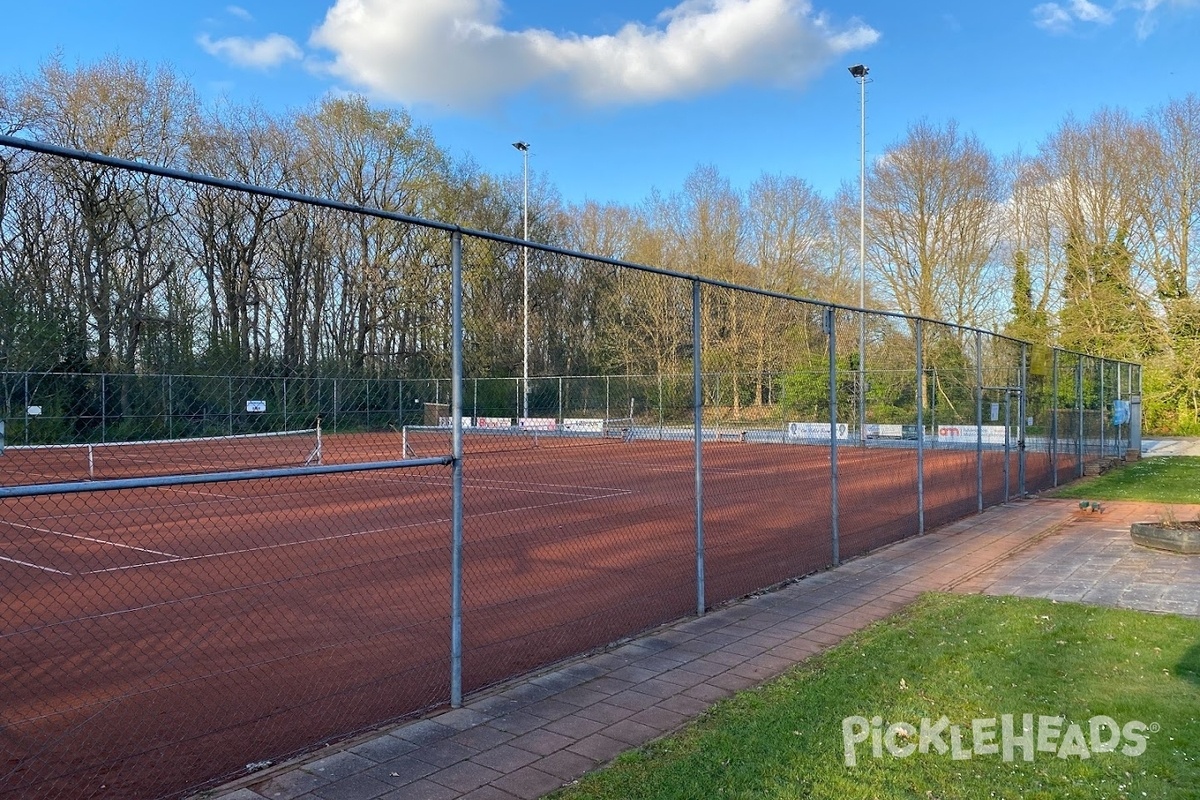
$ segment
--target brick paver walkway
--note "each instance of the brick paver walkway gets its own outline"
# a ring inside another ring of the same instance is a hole
[[[993,594],[1030,596],[1200,617],[1200,558],[1147,549],[1133,544],[1128,532],[1132,521],[1157,521],[1165,508],[1160,504],[1125,502],[1104,502],[1100,513],[1075,509],[1071,519],[1049,536],[992,568],[959,585],[957,590]],[[1200,516],[1200,506],[1174,506],[1176,519],[1194,519]]]
[[[1109,504],[1104,513],[1081,513],[1076,502],[1038,499],[998,507],[759,596],[665,627],[601,654],[583,658],[470,700],[460,708],[356,740],[331,751],[256,774],[210,795],[221,800],[435,800],[458,797],[485,800],[540,797],[631,748],[678,728],[723,697],[774,676],[859,629],[898,610],[924,591],[949,589],[1028,594],[1194,613],[1200,584],[1194,560],[1124,547],[1120,532],[1128,539],[1128,518],[1155,518],[1146,505]],[[1155,588],[1144,592],[1141,584],[1152,576]],[[1120,580],[1119,593],[1107,583]]]

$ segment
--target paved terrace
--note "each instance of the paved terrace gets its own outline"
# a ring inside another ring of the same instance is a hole
[[[720,699],[777,675],[855,631],[898,610],[926,590],[948,590],[1030,595],[1200,616],[1200,558],[1146,551],[1129,542],[1128,521],[1157,518],[1161,505],[1107,502],[1102,513],[1080,511],[1077,501],[1037,499],[997,507],[919,537],[912,538],[775,591],[725,606],[704,616],[666,626],[603,653],[579,659],[472,698],[463,707],[382,731],[248,777],[205,796],[228,800],[507,800],[538,797],[613,759],[618,754],[678,728]],[[1180,519],[1196,508],[1176,509]]]

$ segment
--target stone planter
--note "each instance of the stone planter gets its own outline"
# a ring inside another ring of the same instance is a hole
[[[1141,522],[1131,524],[1131,538],[1137,544],[1151,548],[1185,554],[1200,554],[1200,520],[1187,520],[1168,525],[1160,522]]]

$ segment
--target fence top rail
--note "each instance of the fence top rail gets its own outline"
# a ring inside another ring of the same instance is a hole
[[[287,190],[246,183],[143,162],[120,158],[9,135],[0,135],[0,146],[96,164],[189,183],[225,189],[291,202],[358,214],[445,231],[455,235],[466,235],[490,241],[522,247],[542,252],[590,261],[688,281],[709,286],[751,293],[755,295],[856,313],[867,313],[889,318],[951,326],[964,331],[983,334],[1021,344],[1028,342],[991,331],[885,310],[872,310],[752,287],[605,256],[596,255],[498,233],[466,228],[461,225],[324,198]]]

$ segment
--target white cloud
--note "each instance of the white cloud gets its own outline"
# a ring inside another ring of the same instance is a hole
[[[1114,22],[1115,16],[1112,11],[1087,0],[1072,0],[1066,4],[1051,2],[1040,4],[1033,9],[1033,15],[1037,26],[1053,33],[1066,33],[1072,29],[1075,22],[1092,23],[1102,25],[1108,25]]]
[[[499,25],[503,7],[500,0],[338,0],[310,41],[334,54],[326,70],[355,86],[396,101],[470,108],[491,103],[503,96],[531,88],[553,88],[565,91],[573,100],[594,105],[642,103],[695,95],[747,82],[794,86],[818,72],[842,54],[874,44],[880,34],[858,21],[837,27],[806,0],[685,0],[661,13],[653,25],[627,24],[611,35],[559,34],[540,29],[508,30]]]
[[[1069,33],[1074,30],[1076,23],[1090,23],[1100,25],[1112,25],[1123,11],[1136,11],[1138,15],[1134,28],[1139,39],[1144,39],[1154,30],[1159,9],[1179,11],[1200,8],[1200,0],[1116,0],[1108,7],[1086,0],[1070,0],[1070,2],[1048,2],[1037,5],[1032,12],[1036,26],[1055,34]]]
[[[236,5],[228,5],[226,8],[227,13],[245,21],[253,21],[254,17],[247,9]]]
[[[267,68],[277,66],[285,61],[302,59],[303,55],[301,48],[291,38],[278,34],[271,34],[261,39],[255,40],[242,37],[230,37],[214,39],[202,33],[197,40],[201,47],[209,54],[238,66],[258,68]]]
[[[1139,12],[1139,16],[1136,26],[1136,32],[1139,39],[1145,39],[1151,34],[1156,26],[1158,16],[1155,12],[1160,8],[1168,10],[1182,10],[1196,8],[1200,8],[1200,0],[1119,0],[1117,8],[1121,9],[1128,8]]]
[[[1053,33],[1064,33],[1070,30],[1073,20],[1068,11],[1056,3],[1045,3],[1037,6],[1033,9],[1034,23],[1038,27]]]
[[[1075,17],[1084,22],[1092,22],[1100,24],[1110,24],[1115,20],[1112,12],[1093,3],[1088,0],[1072,0],[1071,11]]]

